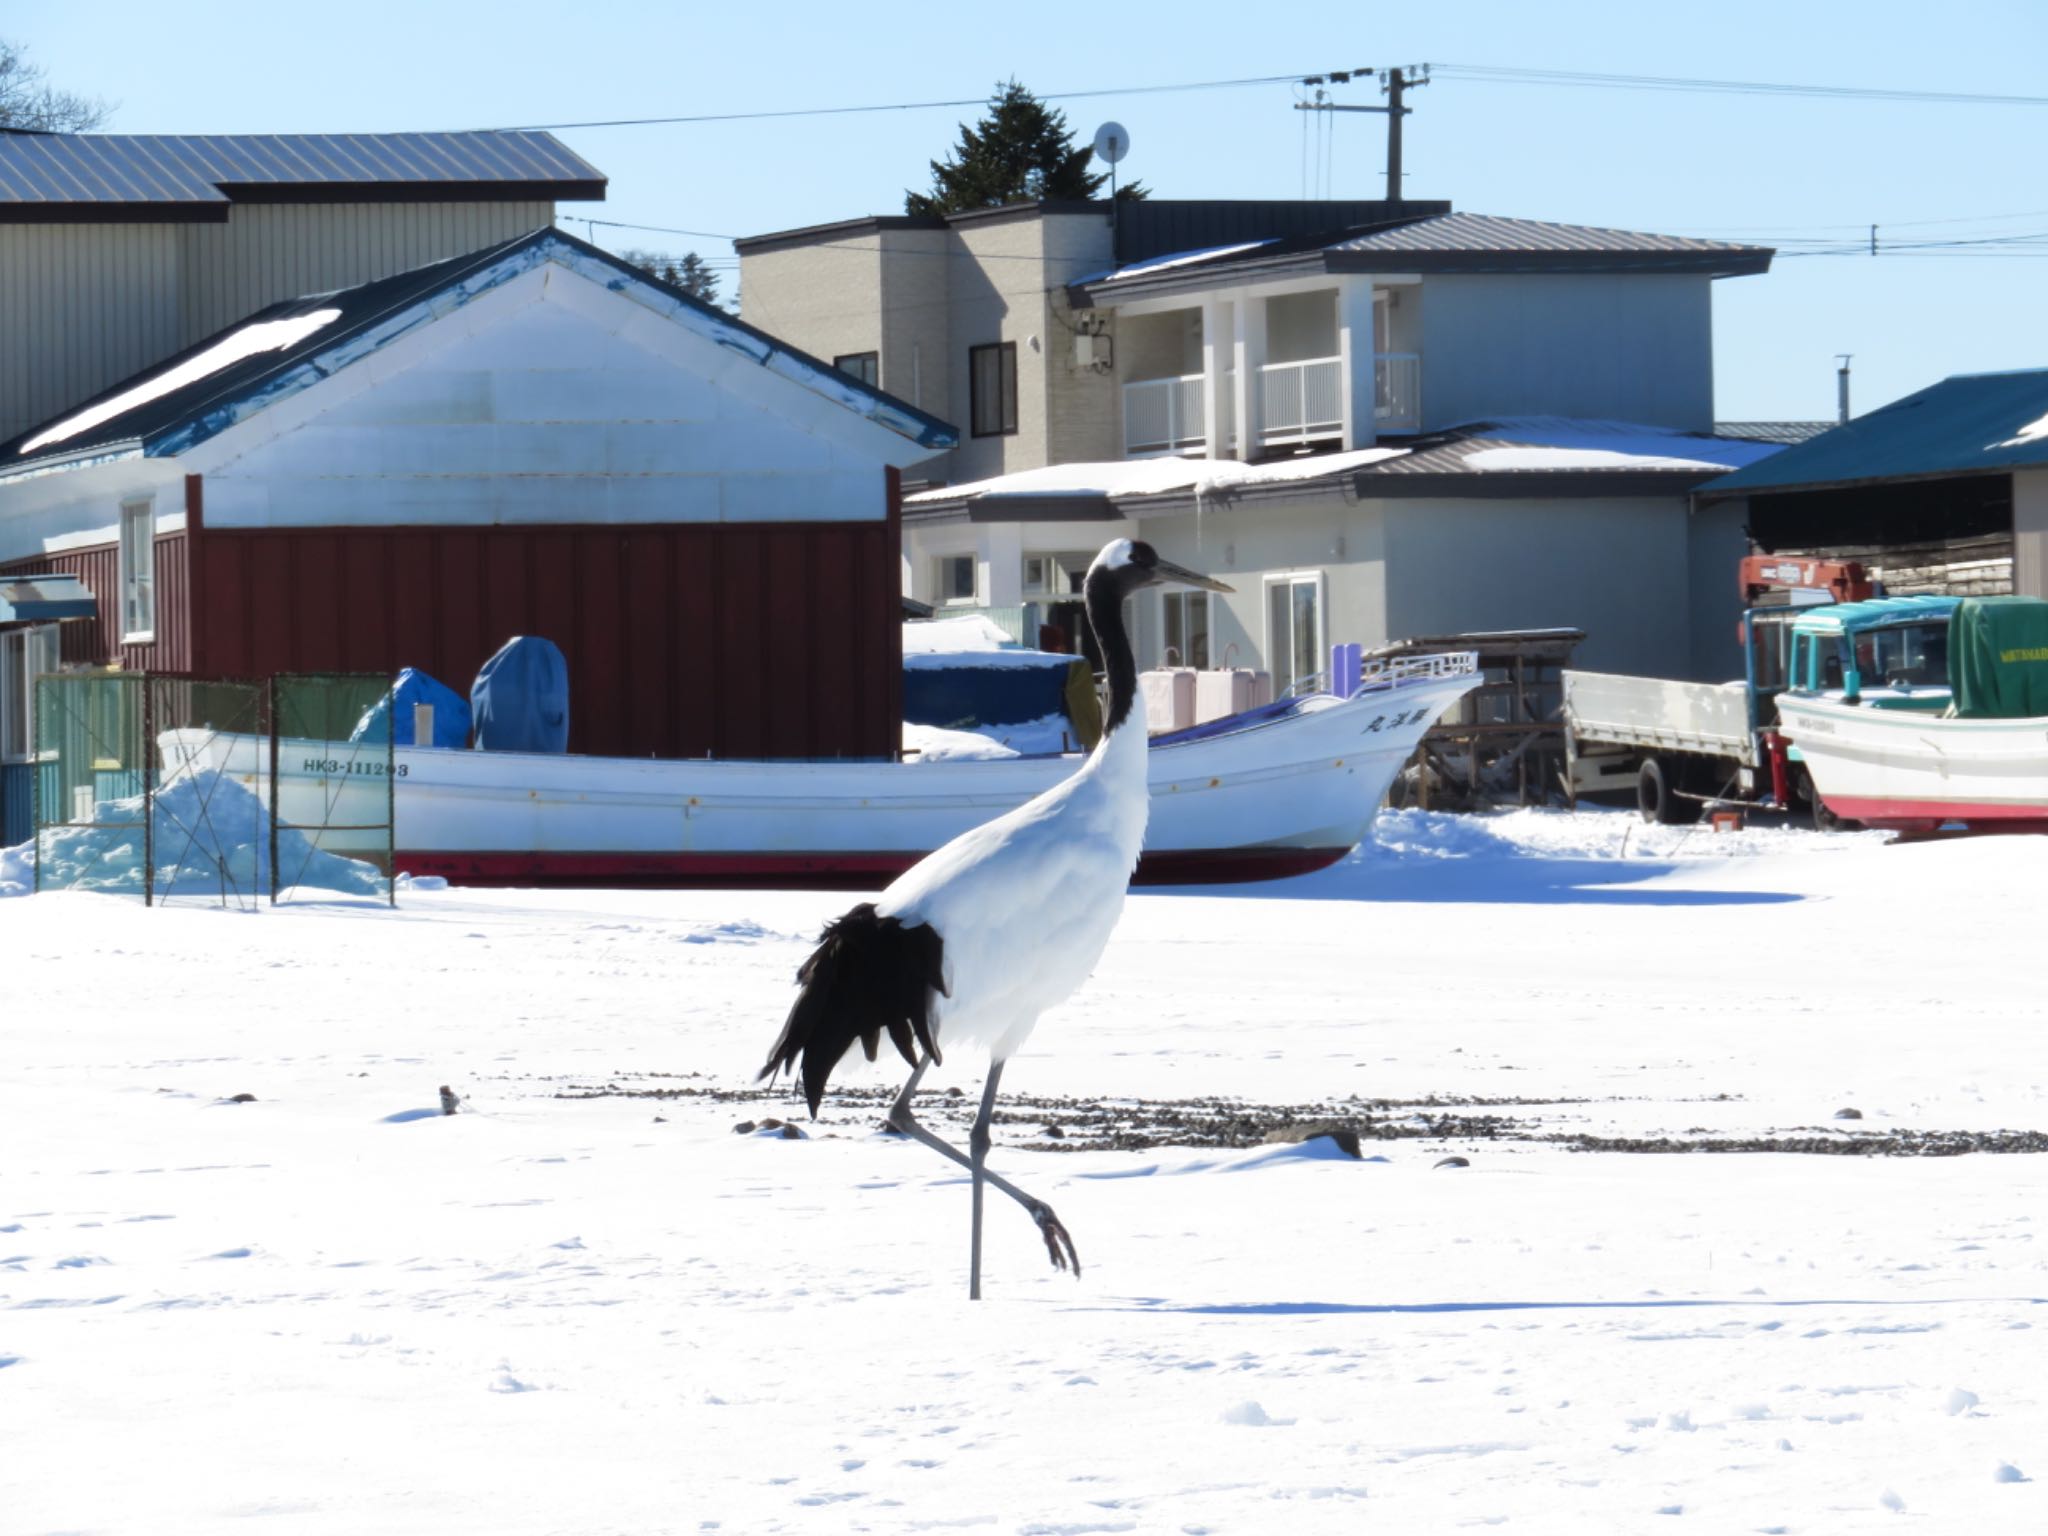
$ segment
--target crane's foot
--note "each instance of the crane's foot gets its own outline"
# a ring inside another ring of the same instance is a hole
[[[1035,1199],[1027,1202],[1026,1209],[1038,1225],[1052,1264],[1056,1270],[1072,1272],[1077,1280],[1080,1276],[1081,1268],[1072,1238],[1050,1207]]]

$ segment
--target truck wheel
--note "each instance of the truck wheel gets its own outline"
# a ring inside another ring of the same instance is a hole
[[[1667,825],[1682,825],[1696,823],[1703,813],[1703,801],[1675,793],[1685,778],[1682,766],[1676,760],[1646,757],[1640,765],[1637,787],[1638,807],[1644,821]]]

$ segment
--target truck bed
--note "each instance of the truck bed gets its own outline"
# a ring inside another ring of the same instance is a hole
[[[1566,670],[1562,675],[1566,727],[1575,741],[1703,754],[1755,767],[1755,746],[1748,719],[1747,689],[1745,683],[1701,684],[1632,676]]]

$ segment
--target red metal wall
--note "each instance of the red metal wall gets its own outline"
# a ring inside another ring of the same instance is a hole
[[[117,545],[11,562],[0,568],[76,574],[99,599],[98,621],[64,626],[63,660],[222,677],[254,677],[289,671],[390,671],[416,665],[465,695],[481,663],[515,634],[543,635],[562,647],[570,669],[571,751],[604,755],[756,757],[894,756],[899,748],[901,711],[900,474],[889,468],[887,520],[861,523],[224,530],[205,527],[200,476],[186,477],[187,530],[157,539],[155,644],[123,646]]]
[[[98,614],[94,622],[66,622],[60,629],[62,660],[67,663],[118,664],[132,670],[183,671],[192,669],[189,643],[191,611],[187,533],[180,532],[158,537],[155,542],[155,643],[135,645],[121,644],[123,593],[120,581],[118,544],[109,544],[6,562],[0,572],[49,571],[76,577],[97,597]]]
[[[193,574],[204,598],[195,611],[192,671],[238,677],[290,671],[390,671],[416,665],[465,694],[482,662],[513,635],[543,635],[562,647],[570,669],[571,751],[603,755],[820,757],[894,755],[900,730],[900,618],[898,558],[893,520],[854,524],[204,530]]]

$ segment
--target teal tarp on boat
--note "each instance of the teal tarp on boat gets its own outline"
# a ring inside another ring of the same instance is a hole
[[[1951,622],[1949,663],[1956,718],[2010,719],[2048,716],[2048,600],[2028,597],[1968,598],[1959,604]]]

